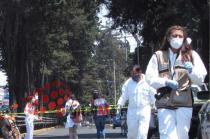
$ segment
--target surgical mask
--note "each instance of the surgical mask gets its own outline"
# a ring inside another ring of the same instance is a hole
[[[133,75],[132,78],[135,82],[139,82],[140,78],[140,77],[139,73],[138,75]]]
[[[35,95],[35,99],[38,100],[38,95]]]
[[[182,46],[183,42],[183,38],[171,38],[170,40],[170,44],[172,48],[177,49],[178,49]]]

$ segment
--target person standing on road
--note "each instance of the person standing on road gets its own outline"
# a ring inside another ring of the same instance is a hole
[[[128,104],[127,121],[128,132],[127,135],[128,139],[147,139],[147,135],[148,133],[150,120],[151,110],[151,106],[154,106],[155,100],[154,95],[156,90],[149,86],[145,80],[145,76],[141,73],[141,69],[138,65],[134,65],[132,68],[131,72],[131,76],[123,85],[122,89],[122,93],[119,99],[117,104],[118,106],[118,113],[120,108],[124,106],[127,100],[128,100]]]
[[[81,114],[80,111],[80,104],[76,99],[73,94],[68,100],[65,105],[65,109],[64,114],[65,115],[67,116],[66,121],[65,128],[69,128],[69,139],[78,139],[77,129],[78,127],[81,123],[80,123],[82,119],[80,117],[79,121],[75,121],[76,117],[76,116],[80,116],[76,114]]]
[[[40,120],[42,119],[38,117],[37,114],[38,114],[37,111],[38,97],[38,93],[34,93],[36,94],[34,96],[30,96],[28,97],[28,101],[24,109],[24,114],[26,115],[25,118],[26,128],[26,132],[25,139],[33,139],[34,124],[34,120]]]
[[[107,102],[104,98],[102,98],[101,94],[98,92],[94,92],[94,94],[93,99],[94,99],[93,103],[94,115],[94,119],[97,131],[97,139],[101,139],[100,138],[102,135],[104,139],[105,137],[105,129],[106,119],[109,113],[109,109],[108,108],[109,106]]]
[[[156,101],[156,106],[158,109],[158,115],[159,127],[160,139],[188,139],[188,132],[189,132],[192,115],[192,103],[193,105],[192,95],[190,87],[191,84],[200,84],[203,82],[207,72],[203,63],[200,57],[196,52],[192,50],[191,43],[191,39],[187,37],[187,33],[185,27],[175,25],[170,27],[167,31],[164,38],[162,48],[154,53],[149,62],[146,72],[146,79],[150,85],[156,89],[158,89],[158,93],[163,94]]]

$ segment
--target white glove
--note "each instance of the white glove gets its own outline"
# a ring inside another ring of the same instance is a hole
[[[121,107],[122,106],[118,105],[116,113],[116,115],[119,115],[120,113]]]

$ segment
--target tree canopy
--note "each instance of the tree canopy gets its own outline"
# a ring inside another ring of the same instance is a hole
[[[120,48],[124,43],[106,31],[100,30],[97,15],[101,1],[73,0],[9,0],[0,2],[0,50],[2,58],[0,61],[1,69],[6,71],[8,78],[8,83],[10,95],[10,104],[19,103],[18,111],[22,111],[25,103],[23,99],[30,95],[32,95],[35,90],[46,93],[51,91],[51,96],[53,100],[59,91],[59,93],[63,94],[63,90],[65,91],[74,93],[77,98],[81,100],[82,103],[87,103],[94,89],[100,90],[106,95],[112,97],[110,93],[112,93],[113,77],[111,73],[113,70],[113,61],[116,61],[116,83],[118,87],[121,81],[123,81],[123,70],[127,67],[123,67],[125,51],[125,48]],[[41,101],[47,101],[47,96],[42,94]],[[64,82],[66,88],[59,88],[55,90],[58,87],[63,85]],[[54,101],[50,106],[54,106]],[[94,44],[98,41],[98,45]],[[59,104],[62,104],[60,99]]]
[[[209,61],[207,47],[205,47],[209,45],[209,2],[206,0],[177,0],[175,1],[159,0],[108,0],[105,2],[110,12],[107,16],[113,19],[114,23],[113,28],[120,28],[124,30],[128,31],[133,34],[137,34],[143,37],[142,47],[149,47],[147,46],[153,47],[153,51],[159,48],[162,39],[164,35],[166,30],[169,26],[178,24],[186,27],[188,31],[189,35],[192,39],[194,48],[200,53],[207,68]]]

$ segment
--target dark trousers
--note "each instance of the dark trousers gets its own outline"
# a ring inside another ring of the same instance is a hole
[[[100,139],[100,136],[104,129],[105,128],[106,116],[96,116],[95,119],[95,124],[97,131],[97,138]]]

